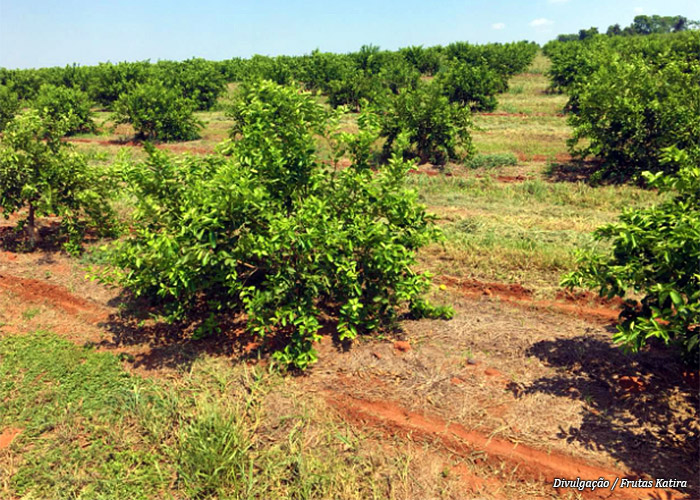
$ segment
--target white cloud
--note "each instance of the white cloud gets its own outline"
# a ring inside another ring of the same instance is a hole
[[[635,14],[642,14],[644,12],[644,8],[642,7],[636,7],[633,9]]]
[[[555,23],[554,22],[554,21],[544,18],[539,18],[530,22],[530,26],[537,28],[540,28],[550,26]]]
[[[492,24],[492,29],[497,30],[503,30],[506,26],[504,23],[500,22],[498,23],[496,23]]]

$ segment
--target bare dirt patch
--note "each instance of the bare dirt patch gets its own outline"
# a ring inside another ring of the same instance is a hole
[[[466,456],[471,456],[475,453],[482,453],[485,461],[503,470],[503,465],[517,471],[518,477],[553,484],[555,478],[604,478],[613,484],[616,478],[627,477],[624,471],[599,467],[563,454],[545,451],[493,437],[435,417],[409,411],[391,402],[362,400],[345,394],[329,393],[328,402],[340,411],[343,418],[363,427],[370,426],[379,428],[391,435],[438,444],[453,453],[462,453]],[[629,488],[612,493],[606,489],[584,492],[584,498],[627,499],[657,498],[680,499],[684,496],[669,490]],[[471,479],[472,486],[482,486],[483,480]]]
[[[503,175],[499,175],[494,178],[499,182],[504,183],[519,183],[531,180],[534,178],[528,176],[520,175],[511,176]]]
[[[10,427],[5,429],[0,435],[0,450],[6,449],[11,445],[14,440],[22,431],[22,429],[14,428]]]
[[[550,310],[562,313],[575,315],[608,322],[614,321],[619,317],[621,301],[609,300],[595,300],[593,294],[588,293],[574,294],[563,291],[559,291],[556,301],[534,299],[531,291],[518,284],[487,283],[468,279],[463,279],[447,276],[438,276],[436,281],[457,290],[460,293],[468,297],[475,298],[486,296],[496,298],[524,307]]]
[[[61,286],[34,279],[23,278],[0,273],[0,289],[10,292],[25,301],[47,305],[51,307],[60,309],[69,314],[82,316],[87,322],[96,323],[107,319],[108,313],[101,309],[99,305],[72,294]]]

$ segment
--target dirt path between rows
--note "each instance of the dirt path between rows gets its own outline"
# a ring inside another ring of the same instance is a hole
[[[497,438],[492,438],[482,433],[470,430],[458,424],[448,422],[438,418],[406,410],[395,404],[387,401],[368,401],[330,390],[327,394],[327,401],[342,414],[343,419],[365,428],[371,426],[391,435],[437,445],[451,452],[468,457],[475,452],[485,453],[485,460],[496,466],[503,463],[514,470],[517,476],[523,479],[541,481],[552,485],[555,478],[571,480],[595,480],[603,478],[613,484],[616,478],[629,478],[624,471],[601,468],[560,453],[548,452]],[[689,498],[674,491],[654,488],[618,488],[613,491],[604,488],[580,492],[586,499],[650,499],[679,500]],[[477,477],[470,489],[476,491],[483,485]],[[572,490],[562,488],[558,493],[564,494]]]
[[[446,415],[440,416],[408,410],[393,401],[397,397],[394,392],[377,397],[356,392],[358,383],[365,386],[354,377],[348,388],[337,382],[322,386],[327,402],[338,411],[343,420],[366,429],[374,429],[382,433],[404,439],[426,443],[436,447],[438,456],[448,462],[451,456],[457,456],[467,462],[477,454],[497,471],[504,464],[512,475],[522,481],[532,481],[549,487],[555,478],[593,480],[602,477],[612,482],[617,477],[625,477],[626,471],[595,465],[560,451],[550,452],[500,437],[490,437],[488,433],[445,420]],[[519,284],[490,283],[441,275],[436,280],[469,299],[496,298],[506,303],[525,308],[534,308],[607,321],[617,319],[619,302],[605,300],[585,293],[574,294],[562,291],[555,300],[548,301],[535,299],[532,291]],[[0,277],[0,292],[8,292],[22,301],[47,305],[95,326],[108,319],[110,310],[101,305],[74,295],[65,287],[40,280],[20,277],[3,273]],[[673,490],[641,489],[617,489],[611,494],[609,489],[584,492],[584,498],[591,499],[654,499],[677,500],[689,498]],[[498,495],[502,485],[497,477],[480,477],[464,464],[453,466],[468,490]],[[484,375],[502,388],[506,381],[497,370],[486,368]],[[159,346],[145,344],[133,347],[137,350],[145,349],[147,353],[159,352]],[[454,377],[450,382],[457,387],[465,381]],[[330,377],[337,381],[340,375],[333,373]],[[562,489],[559,493],[563,495],[572,491]],[[372,346],[373,354],[379,348]],[[400,350],[397,342],[393,349]]]
[[[62,286],[35,279],[25,278],[0,273],[0,290],[8,291],[26,301],[36,303],[45,304],[63,311],[71,315],[80,316],[89,323],[94,324],[104,321],[108,318],[109,313],[97,304],[72,294]]]
[[[496,298],[518,306],[547,310],[610,322],[618,318],[622,302],[618,300],[605,300],[587,292],[573,293],[560,290],[556,300],[534,299],[531,291],[518,284],[489,283],[470,279],[463,279],[450,276],[437,276],[435,281],[448,287],[469,298],[479,298],[483,297]],[[6,274],[0,274],[0,288],[11,292],[30,302],[44,303],[73,315],[83,316],[89,323],[96,324],[106,320],[110,313],[97,304],[72,294],[62,286],[35,279],[23,278]]]
[[[468,279],[464,279],[448,276],[437,276],[435,281],[448,287],[469,298],[489,297],[498,299],[520,307],[534,308],[552,311],[608,322],[616,321],[621,311],[622,300],[618,299],[609,300],[603,299],[589,292],[581,292],[576,294],[562,290],[557,295],[557,300],[545,300],[533,298],[533,292],[518,284],[489,283]]]

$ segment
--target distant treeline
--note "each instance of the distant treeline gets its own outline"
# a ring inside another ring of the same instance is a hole
[[[190,100],[196,109],[207,110],[214,105],[228,83],[265,79],[281,84],[297,83],[308,90],[326,95],[332,106],[346,105],[356,110],[363,99],[372,100],[386,92],[397,94],[403,89],[416,87],[421,76],[435,76],[450,88],[451,98],[465,102],[474,109],[492,109],[496,105],[494,94],[506,90],[509,76],[524,70],[531,62],[538,49],[536,43],[524,42],[477,45],[461,42],[432,47],[413,46],[393,51],[384,50],[372,45],[364,46],[357,52],[342,54],[315,51],[308,55],[271,57],[258,55],[246,59],[236,58],[220,61],[193,59],[180,62],[176,61],[103,63],[93,66],[74,65],[36,69],[0,69],[0,94],[16,98],[21,101],[32,101],[40,95],[42,86],[64,87],[82,92],[94,103],[106,109],[113,109],[113,105],[121,96],[129,93],[142,84],[162,84],[165,88],[177,90],[183,98]]]
[[[683,16],[637,15],[629,26],[623,28],[618,24],[610,25],[604,34],[608,36],[628,36],[662,34],[675,33],[700,28],[700,22],[690,20]],[[592,27],[588,29],[581,29],[578,33],[570,34],[562,34],[557,37],[557,41],[563,42],[581,40],[602,34],[597,27]]]

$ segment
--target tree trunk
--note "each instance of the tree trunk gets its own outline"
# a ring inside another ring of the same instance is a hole
[[[33,203],[29,202],[29,212],[26,226],[26,230],[29,242],[30,249],[35,249],[38,242],[39,238],[38,232],[36,228],[35,215],[35,209]]]

